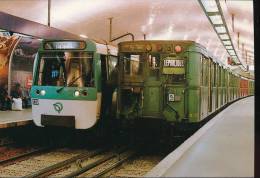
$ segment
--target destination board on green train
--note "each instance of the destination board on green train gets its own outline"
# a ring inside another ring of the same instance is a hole
[[[164,62],[164,67],[184,67],[184,60],[180,60],[170,59],[165,59]]]
[[[184,74],[185,72],[184,65],[184,61],[183,59],[179,59],[175,57],[166,57],[163,61],[163,74]]]
[[[85,49],[86,45],[85,42],[81,41],[49,41],[44,44],[44,49],[51,50],[67,50],[71,49],[78,50],[76,49],[80,50]]]

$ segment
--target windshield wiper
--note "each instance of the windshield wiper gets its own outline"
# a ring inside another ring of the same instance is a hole
[[[67,85],[65,85],[62,87],[56,90],[58,93],[62,91],[66,86],[68,87],[75,83],[79,78],[83,77],[83,74],[81,75],[80,76],[76,78]]]
[[[63,76],[64,74],[63,79],[64,86],[63,87],[56,90],[58,93],[62,91],[60,90],[64,90],[62,89],[66,87],[67,79],[67,72],[65,66],[64,60],[61,60],[59,56],[58,55],[56,56],[58,61],[60,65],[63,69]]]

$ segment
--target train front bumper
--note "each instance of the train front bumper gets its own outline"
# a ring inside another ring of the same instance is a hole
[[[93,127],[97,121],[99,117],[100,106],[97,101],[79,100],[62,100],[44,99],[40,99],[32,98],[32,116],[34,123],[38,126],[48,126],[52,125],[54,126],[69,127],[73,127],[77,129],[87,129]]]

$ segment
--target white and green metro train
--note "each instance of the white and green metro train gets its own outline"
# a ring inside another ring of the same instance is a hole
[[[111,73],[116,70],[117,58],[117,48],[111,45],[99,43],[93,40],[79,41],[81,40],[43,40],[36,56],[34,64],[33,77],[33,84],[31,89],[32,107],[32,115],[34,123],[38,126],[54,126],[67,127],[77,129],[89,129],[95,125],[109,109],[115,102],[115,86],[114,88],[116,78],[111,79]]]

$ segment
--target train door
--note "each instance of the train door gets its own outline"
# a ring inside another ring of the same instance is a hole
[[[208,81],[209,76],[208,65],[209,65],[208,60],[209,59],[204,56],[202,56],[201,63],[202,68],[201,75],[201,107],[201,111],[200,109],[201,115],[201,119],[205,118],[208,114],[208,103],[209,97],[208,99],[209,91],[209,79]]]
[[[162,100],[163,96],[162,91],[162,83],[160,79],[160,65],[161,57],[159,53],[155,53],[153,54],[147,54],[146,59],[144,63],[144,87],[143,92],[144,94],[143,99],[144,97],[143,104],[143,108],[142,112],[144,117],[150,117],[159,118],[161,117],[162,105]]]
[[[184,112],[185,110],[185,104],[184,100],[185,100],[184,96],[186,91],[185,92],[186,83],[185,76],[186,72],[185,67],[187,67],[187,60],[186,62],[187,58],[186,56],[180,56],[173,54],[161,54],[162,63],[161,71],[162,69],[162,74],[163,86],[162,84],[163,91],[163,95],[161,98],[162,102],[163,100],[163,105],[164,109],[163,114],[166,119],[172,121],[177,120],[180,118],[185,118]]]

